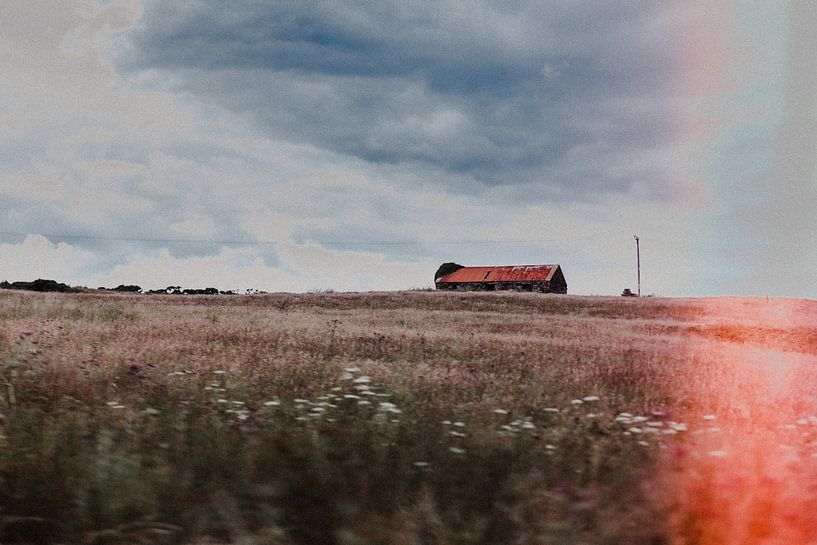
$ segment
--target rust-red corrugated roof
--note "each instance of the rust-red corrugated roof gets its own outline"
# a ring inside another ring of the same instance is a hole
[[[449,283],[499,282],[548,281],[559,265],[525,265],[521,266],[468,267],[464,267],[437,279],[436,282]]]

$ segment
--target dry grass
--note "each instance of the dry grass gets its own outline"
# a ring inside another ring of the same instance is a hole
[[[701,416],[711,413],[727,424],[773,409],[783,420],[804,414],[809,385],[792,397],[775,388],[761,357],[755,357],[747,379],[744,356],[762,349],[789,355],[784,364],[801,384],[815,384],[810,365],[817,335],[804,318],[793,325],[786,311],[813,318],[812,306],[776,301],[750,313],[765,302],[600,298],[507,294],[408,293],[276,295],[237,297],[31,294],[0,292],[0,541],[117,543],[472,544],[706,543],[695,498],[716,496],[702,489],[709,467],[686,462],[696,450],[720,452],[696,434],[713,426]],[[678,475],[693,475],[688,490],[678,486]]]

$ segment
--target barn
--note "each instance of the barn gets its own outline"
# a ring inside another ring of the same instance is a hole
[[[440,290],[469,290],[492,291],[504,290],[531,291],[546,293],[567,294],[567,284],[559,264],[539,265],[504,266],[482,267],[466,267],[453,263],[445,263],[440,267],[435,275],[435,287]]]

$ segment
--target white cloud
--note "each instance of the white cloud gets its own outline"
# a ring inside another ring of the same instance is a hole
[[[199,257],[174,258],[165,250],[149,255],[132,256],[125,264],[116,266],[111,272],[96,276],[91,284],[111,286],[122,284],[137,284],[145,288],[156,289],[174,285],[186,287],[213,287],[243,291],[249,288],[270,291],[304,292],[309,290],[328,289],[343,291],[395,290],[411,287],[426,287],[432,284],[433,268],[427,263],[387,263],[381,255],[359,252],[330,251],[317,245],[280,245],[281,264],[277,266],[266,265],[252,248],[223,248],[215,255]]]
[[[216,232],[216,224],[211,218],[197,214],[187,214],[184,220],[170,225],[170,229],[178,233],[191,236],[191,238],[206,239],[206,237],[211,236]]]
[[[95,262],[95,257],[93,253],[64,243],[54,244],[41,235],[29,235],[20,243],[14,244],[6,243],[0,244],[0,279],[9,281],[32,280],[39,278],[53,279],[71,284],[80,284],[84,271]]]

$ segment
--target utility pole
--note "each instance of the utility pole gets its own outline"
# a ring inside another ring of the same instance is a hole
[[[637,291],[639,298],[641,295],[641,289],[640,266],[640,256],[639,237],[634,234],[634,238],[636,242],[637,254],[637,270],[638,286]]]

